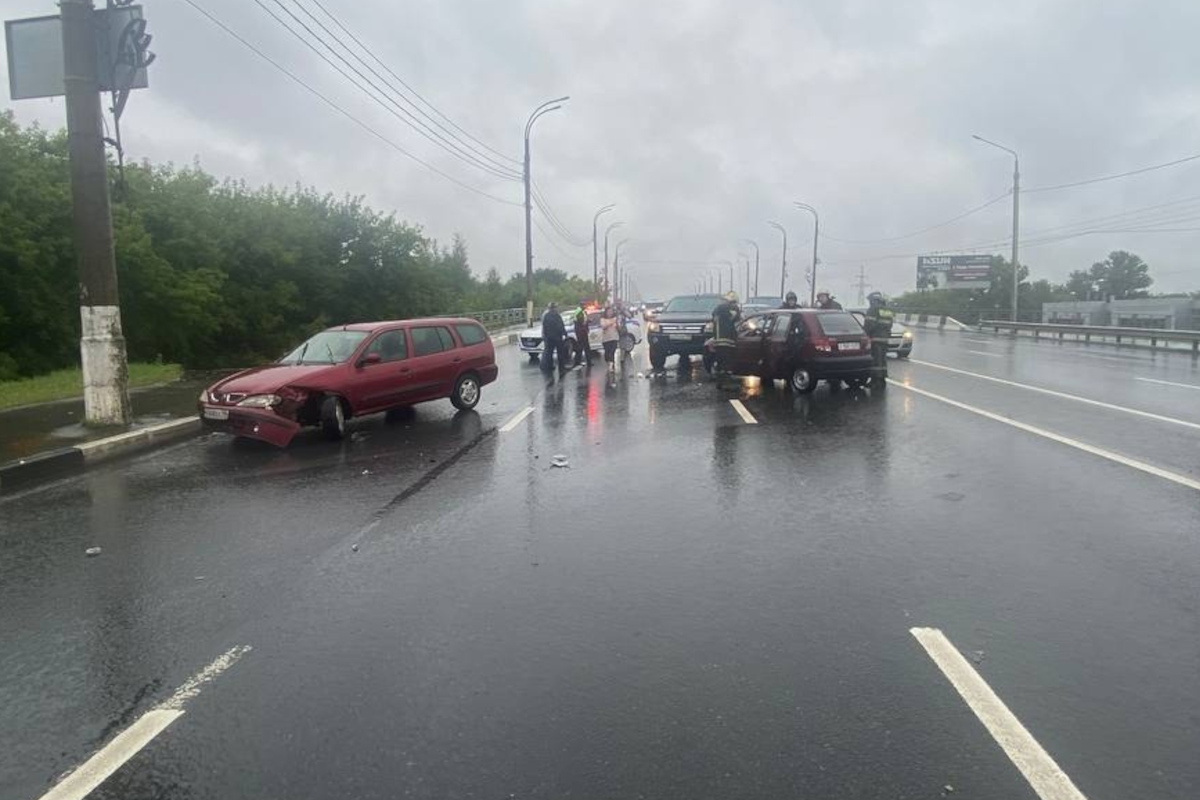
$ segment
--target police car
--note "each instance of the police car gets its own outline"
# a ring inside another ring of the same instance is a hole
[[[518,345],[520,350],[528,355],[531,362],[537,363],[544,350],[540,320],[536,325],[521,332],[518,337]],[[584,309],[588,320],[588,349],[594,353],[602,352],[600,320],[602,309],[590,305]],[[561,312],[567,334],[564,357],[567,363],[571,362],[579,345],[576,339],[574,321],[579,307]],[[641,323],[635,316],[626,319],[626,333],[621,342],[622,349],[628,352],[641,340]]]

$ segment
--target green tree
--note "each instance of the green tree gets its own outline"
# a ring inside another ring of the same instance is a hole
[[[1089,275],[1098,285],[1102,295],[1107,298],[1122,299],[1138,298],[1148,296],[1147,289],[1152,285],[1153,281],[1149,274],[1149,266],[1137,255],[1121,250],[1111,252],[1103,262],[1093,263]]]

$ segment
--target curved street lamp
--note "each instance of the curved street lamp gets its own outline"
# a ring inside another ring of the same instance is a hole
[[[619,262],[621,247],[630,241],[628,237],[617,242],[614,249],[613,272],[613,282],[615,289],[613,296],[613,300],[620,300],[622,295],[621,273],[620,271]]]
[[[604,236],[604,266],[603,283],[605,293],[608,293],[610,288],[609,273],[609,252],[608,248],[609,236],[612,230],[625,224],[623,221],[612,222],[606,229]]]
[[[779,223],[768,219],[767,224],[781,232],[783,239],[783,244],[781,274],[781,282],[780,295],[781,299],[784,298],[787,273],[787,233],[785,228]]]
[[[563,102],[569,100],[569,96],[564,96],[543,103],[531,113],[524,130],[524,166],[523,170],[525,222],[526,300],[527,324],[532,325],[533,313],[533,257],[531,227],[531,175],[530,136],[532,127],[535,121],[544,114],[560,109]]]
[[[813,256],[810,277],[810,305],[815,306],[815,289],[817,281],[817,276],[818,258],[817,254],[819,230],[819,217],[815,208],[808,204],[795,201],[794,205],[798,208],[812,213],[814,220]]]
[[[744,238],[740,240],[753,246],[755,250],[754,284],[753,291],[753,296],[757,296],[759,291],[758,286],[760,254],[759,246],[756,241]],[[748,288],[748,297],[751,296]]]
[[[599,217],[615,208],[615,204],[610,204],[601,208],[594,214],[593,221],[593,236],[592,240],[593,248],[593,282],[596,292],[599,292],[598,252],[597,249],[597,226]]]
[[[1013,229],[1011,262],[1013,270],[1013,290],[1011,307],[1012,321],[1016,322],[1018,318],[1018,301],[1019,279],[1018,256],[1019,222],[1019,156],[1015,150],[977,135],[973,134],[972,138],[984,143],[1002,150],[1012,155],[1014,160],[1012,193],[1013,197],[1012,225]]]

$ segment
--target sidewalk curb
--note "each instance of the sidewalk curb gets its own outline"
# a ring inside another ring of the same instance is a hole
[[[89,465],[117,456],[201,432],[201,423],[197,417],[188,417],[162,423],[52,451],[36,454],[27,458],[0,464],[0,494],[19,488],[26,488],[37,483],[53,480],[81,472]]]

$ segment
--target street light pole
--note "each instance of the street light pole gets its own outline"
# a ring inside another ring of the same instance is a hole
[[[530,134],[533,123],[542,115],[561,108],[561,104],[569,99],[568,95],[541,104],[531,113],[524,130],[524,166],[523,171],[525,226],[526,300],[527,324],[532,326],[533,312],[533,262],[531,210],[531,175]]]
[[[767,224],[781,232],[783,239],[783,245],[781,271],[781,282],[780,295],[781,299],[784,297],[786,289],[787,265],[787,233],[785,228],[779,222],[768,220]]]
[[[741,241],[748,243],[754,247],[755,251],[755,261],[754,278],[753,295],[748,291],[748,296],[757,296],[759,289],[759,267],[760,255],[759,246],[756,241],[748,239],[742,239]]]
[[[593,247],[593,281],[595,292],[599,292],[598,252],[597,238],[597,226],[599,217],[615,208],[615,204],[609,204],[599,209],[595,214],[593,218],[593,237],[592,241]]]
[[[622,299],[623,295],[619,262],[621,247],[630,240],[627,238],[619,241],[615,247],[613,266],[613,282],[615,289],[613,299],[618,302]]]
[[[974,134],[972,138],[1002,150],[1012,155],[1014,161],[1012,194],[1013,198],[1012,225],[1013,229],[1012,238],[1012,250],[1011,263],[1013,271],[1013,282],[1011,311],[1013,323],[1018,321],[1019,301],[1019,273],[1018,254],[1019,232],[1019,157],[1016,151],[1012,149]]]
[[[604,291],[607,295],[611,289],[609,278],[609,255],[608,246],[609,236],[612,230],[625,224],[622,220],[610,224],[606,229],[604,236],[604,270],[603,277]]]
[[[814,226],[813,249],[812,264],[810,276],[810,305],[815,306],[815,289],[817,282],[818,256],[819,217],[815,208],[810,205],[799,202],[794,202],[795,206],[803,210],[809,211],[814,217]]]

